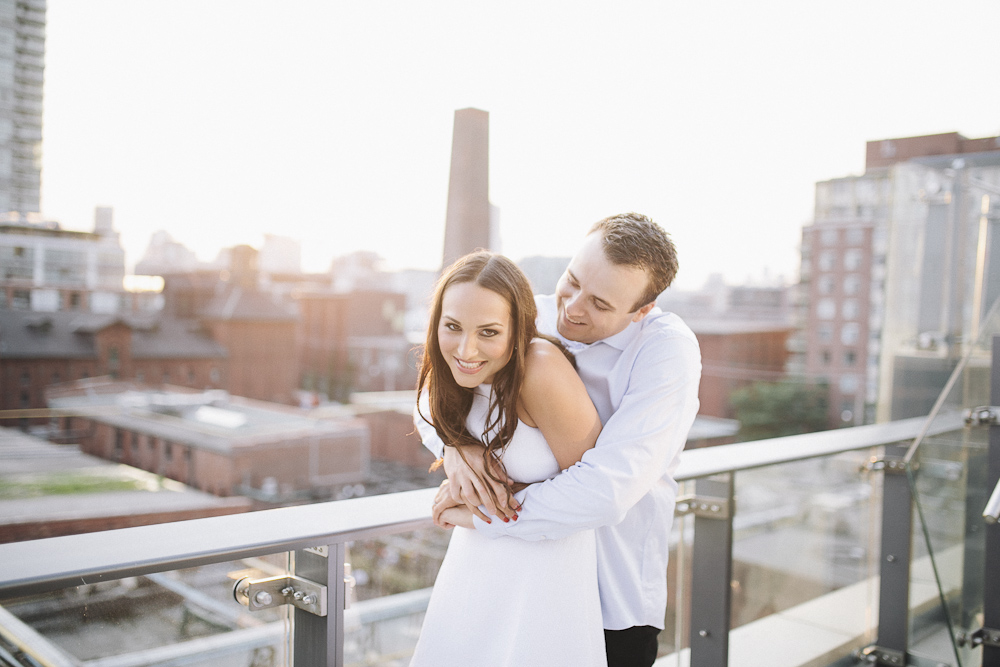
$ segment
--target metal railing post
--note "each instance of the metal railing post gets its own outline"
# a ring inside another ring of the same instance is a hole
[[[346,595],[344,568],[346,550],[344,542],[323,547],[295,551],[295,574],[327,587],[327,616],[318,616],[298,608],[294,609],[293,646],[292,664],[296,667],[344,667],[344,614]]]
[[[997,641],[983,641],[983,667],[1000,667],[1000,523],[986,524],[985,549],[984,595],[983,602],[983,631],[996,636]],[[989,426],[988,471],[986,488],[991,491],[1000,483],[1000,424],[994,423]],[[995,336],[992,341],[991,401],[994,406],[1000,406],[1000,336]]]
[[[729,634],[731,619],[734,474],[730,473],[721,481],[713,479],[698,479],[695,486],[694,513],[694,532],[692,548],[692,575],[690,637],[690,667],[720,667],[728,665]]]
[[[908,648],[910,576],[912,537],[913,500],[903,461],[908,448],[903,445],[889,445],[885,447],[886,464],[883,469],[882,529],[880,555],[880,580],[878,636],[875,649],[878,662],[892,665],[893,658],[902,661],[896,664],[905,664]]]

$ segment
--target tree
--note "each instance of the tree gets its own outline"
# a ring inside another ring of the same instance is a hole
[[[824,384],[806,384],[789,381],[775,382],[758,382],[733,392],[730,403],[740,424],[739,437],[742,442],[818,431],[828,430],[828,386]]]

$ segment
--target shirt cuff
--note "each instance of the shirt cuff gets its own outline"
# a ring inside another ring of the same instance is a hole
[[[474,514],[473,519],[474,526],[476,530],[487,537],[494,538],[507,535],[507,530],[508,524],[496,517],[491,517],[493,523],[488,523],[484,521],[479,517]]]

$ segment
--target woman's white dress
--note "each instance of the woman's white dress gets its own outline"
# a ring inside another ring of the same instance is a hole
[[[511,537],[487,538],[473,530],[456,527],[435,584],[410,667],[606,667],[603,627],[597,583],[595,538],[592,530],[582,531],[562,539],[529,541]],[[541,432],[520,422],[502,457],[510,478],[527,482],[542,481],[559,473],[558,465]],[[478,389],[466,424],[472,434],[482,433],[488,406],[489,386],[481,385]]]

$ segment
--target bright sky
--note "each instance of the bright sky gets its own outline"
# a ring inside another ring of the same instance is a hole
[[[260,246],[265,232],[301,240],[305,270],[326,270],[332,257],[363,248],[380,253],[391,268],[436,268],[441,258],[454,109],[474,106],[491,112],[490,193],[501,214],[502,251],[513,257],[572,254],[591,221],[632,209],[649,214],[674,235],[682,263],[677,285],[692,288],[716,271],[733,284],[770,275],[795,279],[801,226],[811,218],[814,181],[863,172],[865,140],[954,131],[973,137],[1000,135],[1000,91],[995,29],[1000,23],[1000,2],[983,1],[675,2],[324,0],[48,0],[42,212],[71,229],[92,229],[95,205],[112,205],[130,266],[141,257],[154,230],[165,229],[204,259],[237,242]]]

